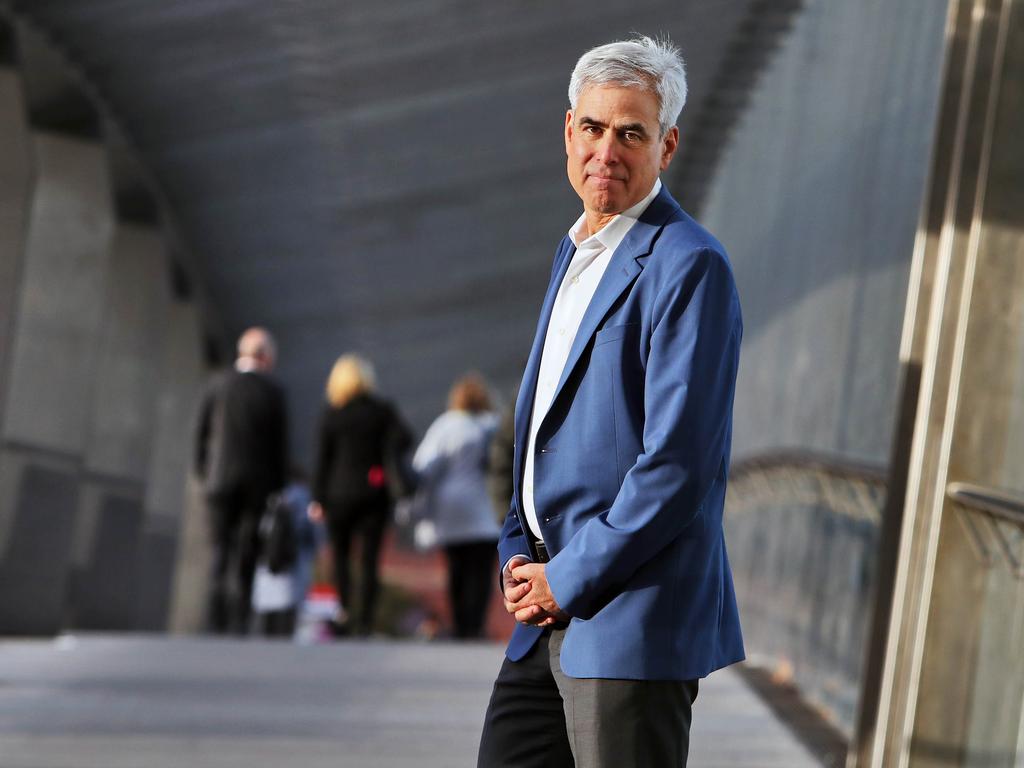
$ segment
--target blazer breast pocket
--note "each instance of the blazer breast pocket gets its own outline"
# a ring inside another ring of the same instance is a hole
[[[636,331],[639,326],[639,323],[629,323],[625,324],[607,327],[598,331],[595,335],[594,345],[597,347],[620,339]]]

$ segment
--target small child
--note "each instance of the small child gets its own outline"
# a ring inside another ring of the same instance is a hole
[[[294,467],[291,472],[291,481],[281,495],[291,514],[291,518],[297,546],[296,558],[291,568],[279,573],[272,573],[264,557],[257,565],[253,587],[253,608],[258,617],[260,630],[266,637],[292,637],[295,632],[297,616],[310,586],[316,554],[324,539],[323,525],[308,518],[307,511],[311,498],[307,477],[301,468]]]

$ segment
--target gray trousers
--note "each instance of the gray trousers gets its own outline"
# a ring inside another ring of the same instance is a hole
[[[684,768],[687,759],[692,704],[697,695],[698,681],[662,681],[570,678],[561,671],[560,654],[564,630],[547,631],[530,655],[518,663],[505,660],[495,684],[482,735],[477,768]]]

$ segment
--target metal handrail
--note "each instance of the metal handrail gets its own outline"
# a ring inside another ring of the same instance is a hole
[[[1011,491],[962,482],[951,482],[947,488],[947,496],[953,501],[969,508],[987,513],[1003,520],[1019,525],[1024,527],[1024,496]]]
[[[1024,539],[1024,496],[1011,491],[962,482],[952,482],[947,487],[947,496],[958,508],[960,521],[968,535],[968,539],[980,561],[989,566],[993,565],[1000,559],[1004,559],[1012,574],[1019,579],[1024,579],[1024,552],[1017,551]],[[1007,523],[1019,529],[1017,541],[1013,541],[1001,523]],[[966,514],[967,511],[981,514],[977,517]]]
[[[812,470],[835,477],[855,479],[875,483],[884,483],[887,475],[884,467],[825,453],[795,449],[780,449],[736,460],[731,463],[730,476],[735,478],[752,471],[762,471],[781,468],[791,468]]]
[[[836,514],[877,523],[881,516],[886,488],[886,471],[881,467],[818,452],[782,449],[744,458],[732,463],[727,504],[735,513],[761,504],[808,505],[823,504]]]
[[[866,627],[861,619],[870,613],[872,576],[880,522],[887,497],[886,467],[818,451],[784,448],[738,457],[730,466],[725,522],[734,567],[733,574],[744,620],[748,651],[764,664],[788,665],[796,685],[815,706],[830,713],[844,734],[852,733]]]

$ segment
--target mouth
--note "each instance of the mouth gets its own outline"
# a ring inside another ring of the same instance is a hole
[[[616,177],[611,177],[595,175],[590,175],[587,177],[587,181],[591,181],[600,188],[608,188],[614,183],[624,183],[624,180]]]

